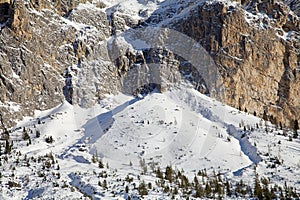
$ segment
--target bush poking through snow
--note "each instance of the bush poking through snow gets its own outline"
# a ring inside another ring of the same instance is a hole
[[[48,143],[53,143],[53,141],[54,141],[52,136],[49,136],[45,138],[45,142]]]

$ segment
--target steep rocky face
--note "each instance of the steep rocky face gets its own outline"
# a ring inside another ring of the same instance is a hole
[[[290,8],[281,2],[264,0],[262,1],[237,1],[237,3],[228,3],[219,1],[202,3],[186,12],[184,8],[170,5],[165,13],[154,12],[146,21],[138,24],[144,26],[148,24],[154,25],[160,23],[187,35],[201,44],[212,56],[219,69],[225,89],[225,102],[230,105],[252,113],[256,112],[259,116],[263,117],[263,113],[267,113],[269,120],[277,124],[280,122],[286,126],[290,126],[291,122],[300,117],[300,89],[299,85],[300,37],[299,33],[300,27],[300,20],[296,15],[290,12]],[[160,63],[160,67],[166,69],[171,74],[178,70],[184,75],[182,65],[186,62],[176,57],[172,52],[167,54],[150,50],[150,54],[143,52],[143,57],[149,57],[144,63]],[[124,57],[115,64],[121,72],[126,72],[134,66],[132,56],[124,53]],[[115,31],[124,31],[125,22],[114,17]],[[202,77],[198,77],[194,83],[196,85],[203,85]],[[172,60],[174,69],[161,59]],[[167,82],[176,82],[180,77],[171,75],[176,78]],[[199,87],[199,91],[208,92],[205,87]],[[197,4],[197,1],[190,1],[191,5]],[[179,17],[173,17],[182,13],[186,13]],[[166,25],[163,20],[168,21]],[[154,58],[163,58],[157,60]]]
[[[33,109],[46,109],[56,106],[65,99],[72,104],[89,107],[107,94],[119,91],[127,93],[136,93],[156,87],[163,92],[170,85],[187,77],[201,93],[210,93],[205,81],[206,77],[201,76],[193,65],[179,55],[167,48],[134,49],[127,47],[114,58],[109,55],[108,38],[128,30],[148,26],[157,26],[170,27],[199,42],[214,60],[221,75],[220,81],[226,89],[224,101],[232,106],[258,113],[261,117],[265,111],[271,121],[288,125],[292,119],[299,119],[300,93],[299,70],[300,28],[299,17],[289,11],[291,7],[296,12],[295,5],[290,1],[285,5],[279,2],[266,0],[256,1],[243,0],[229,3],[224,1],[210,1],[202,3],[196,0],[182,1],[166,1],[161,4],[161,9],[149,15],[148,9],[141,9],[138,13],[139,17],[132,17],[117,6],[107,9],[108,17],[103,11],[104,4],[90,4],[88,0],[66,1],[33,0],[27,1],[18,1],[0,0],[0,104],[0,111],[7,126],[11,126],[14,119],[33,114]],[[159,70],[155,67],[159,63]],[[150,73],[155,76],[146,76]]]
[[[0,42],[0,111],[6,126],[11,126],[16,118],[20,118],[26,115],[32,115],[33,110],[38,109],[49,109],[61,103],[65,98],[72,102],[86,104],[96,101],[93,97],[99,91],[93,88],[104,88],[110,92],[116,90],[109,84],[113,79],[113,74],[108,72],[108,68],[112,64],[108,63],[103,64],[106,46],[101,43],[109,34],[108,24],[106,14],[94,7],[87,13],[85,9],[73,9],[75,1],[68,1],[73,4],[69,14],[71,19],[67,19],[60,16],[60,10],[55,8],[57,2],[41,1],[34,1],[25,4],[24,1],[15,1],[15,4],[9,4],[5,7],[7,15],[2,18],[6,23],[1,27]],[[94,89],[91,92],[95,91],[92,97],[85,94],[83,89],[79,89],[85,83]],[[81,96],[91,97],[90,102],[78,102]],[[80,77],[85,77],[86,82],[81,83],[84,79],[76,80],[71,76],[76,73]],[[54,8],[50,10],[42,10],[49,7]],[[41,10],[41,12],[36,12],[37,8]],[[87,23],[83,26],[81,23]],[[106,79],[103,80],[104,75]]]
[[[222,2],[210,3],[206,3],[197,7],[190,12],[185,20],[179,20],[173,23],[172,27],[179,31],[188,35],[201,43],[213,57],[220,70],[223,77],[223,82],[226,88],[226,103],[237,108],[246,109],[251,113],[256,112],[262,116],[264,111],[268,114],[270,119],[277,123],[281,122],[289,127],[291,120],[300,118],[300,86],[299,63],[300,59],[299,42],[299,18],[289,12],[289,8],[281,3],[268,1],[252,1],[243,9],[239,6],[229,6]],[[258,17],[259,13],[265,13],[268,15],[263,17]],[[284,39],[283,35],[289,35],[290,37]]]
[[[32,8],[34,8],[39,11],[43,10],[44,9],[55,9],[56,13],[63,16],[68,16],[73,9],[77,7],[80,3],[83,3],[90,2],[90,0],[65,0],[67,1],[54,0],[50,1],[46,0],[30,0],[29,2],[29,6]]]

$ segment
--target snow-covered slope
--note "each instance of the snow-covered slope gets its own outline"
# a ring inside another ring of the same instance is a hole
[[[109,96],[99,104],[90,109],[85,109],[65,103],[51,110],[36,113],[35,118],[29,118],[19,123],[11,135],[13,142],[12,153],[8,155],[8,161],[2,161],[2,176],[1,181],[2,199],[41,198],[48,199],[52,197],[62,199],[71,199],[86,195],[90,196],[96,199],[101,197],[112,198],[113,195],[125,198],[127,194],[125,190],[125,179],[128,174],[135,178],[133,182],[139,183],[138,176],[154,185],[157,179],[151,170],[146,171],[140,166],[142,161],[147,168],[159,167],[163,169],[169,165],[178,170],[183,169],[190,180],[200,170],[206,169],[208,174],[215,171],[227,178],[234,181],[242,179],[251,185],[255,175],[253,168],[255,164],[258,175],[267,177],[275,184],[284,185],[285,181],[299,190],[299,154],[300,145],[299,140],[288,141],[287,137],[279,135],[282,131],[275,131],[274,127],[260,119],[227,106],[202,94],[187,86],[174,86],[164,93],[153,93],[137,98],[121,94],[114,96]],[[170,196],[158,190],[150,190],[148,198]],[[268,166],[272,164],[268,157],[283,160],[282,164],[276,166],[276,171]],[[134,187],[127,193],[133,197],[139,196]],[[21,139],[24,131],[29,133],[30,141]],[[13,187],[6,184],[10,181],[20,185]],[[52,143],[44,142],[50,135],[53,139]],[[41,133],[40,137],[36,137],[35,133],[38,129]],[[98,161],[102,162],[105,169],[99,167]],[[105,180],[108,186],[98,185]],[[266,127],[269,133],[264,132]]]
[[[101,8],[95,7],[99,1],[81,4],[74,8],[68,17],[57,16],[52,23],[58,25],[57,30],[73,30],[74,38],[63,44],[57,54],[69,51],[87,55],[83,59],[78,56],[78,61],[68,65],[61,80],[73,95],[77,95],[76,100],[65,98],[74,104],[91,106],[94,102],[98,103],[88,109],[65,102],[54,108],[44,111],[35,111],[34,117],[26,117],[12,129],[4,132],[0,141],[0,199],[130,199],[138,199],[143,197],[149,199],[183,199],[200,197],[205,198],[260,198],[256,183],[260,181],[264,191],[263,198],[269,197],[268,191],[272,191],[272,198],[290,197],[299,198],[300,182],[300,144],[299,137],[293,138],[294,133],[290,130],[277,127],[264,120],[233,108],[200,93],[191,86],[178,80],[168,83],[163,93],[155,91],[147,95],[128,96],[124,94],[109,95],[102,99],[108,93],[113,93],[117,85],[113,77],[123,69],[111,65],[106,47],[111,48],[107,44],[114,34],[121,33],[115,43],[126,46],[126,56],[121,56],[127,64],[139,57],[143,57],[141,64],[146,60],[142,51],[151,48],[143,41],[130,36],[130,29],[136,26],[167,27],[172,23],[190,19],[191,11],[196,12],[204,1],[194,0],[129,0],[102,0],[107,7]],[[276,21],[269,16],[260,12],[254,14],[253,10],[244,10],[241,15],[250,26],[256,26],[258,30],[264,30],[266,24],[263,20]],[[17,103],[8,100],[0,106],[11,111],[10,117],[23,107]],[[46,14],[52,15],[51,10],[41,10],[29,9],[29,14],[45,20]],[[219,2],[224,3],[230,10],[239,4],[235,2],[222,0],[206,1],[207,5]],[[287,42],[296,31],[282,31],[282,35],[276,35]],[[92,21],[82,15],[94,16],[93,12],[100,15]],[[164,58],[163,51],[153,57]],[[238,57],[230,56],[232,60],[244,61]],[[230,85],[250,84],[242,81]],[[178,61],[170,59],[171,67]],[[52,65],[44,63],[47,70]],[[1,31],[6,25],[0,23]],[[194,73],[190,72],[186,76],[192,77]],[[101,89],[105,92],[95,96]],[[134,85],[124,85],[140,89]],[[171,71],[166,68],[167,76]],[[182,42],[183,37],[175,42]],[[190,55],[200,61],[199,57]],[[180,45],[184,51],[186,46]],[[191,44],[185,39],[185,44]],[[13,74],[16,79],[20,76]],[[100,24],[95,22],[103,20]],[[62,32],[67,36],[71,34]],[[149,65],[144,68],[149,70]],[[140,62],[136,66],[141,67]],[[93,56],[89,57],[91,51]]]

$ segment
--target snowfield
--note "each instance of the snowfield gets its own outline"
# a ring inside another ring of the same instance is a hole
[[[211,174],[216,172],[233,181],[241,180],[252,185],[255,176],[254,165],[259,176],[268,177],[272,183],[284,186],[285,182],[299,191],[300,163],[300,147],[299,138],[289,142],[287,137],[283,136],[281,130],[276,131],[275,127],[261,119],[237,110],[199,93],[193,89],[185,86],[174,86],[164,93],[155,92],[138,98],[121,94],[109,96],[98,104],[89,109],[85,109],[65,103],[51,110],[45,111],[36,111],[35,118],[27,118],[18,124],[10,135],[13,142],[11,155],[2,155],[1,199],[79,199],[86,196],[96,199],[126,198],[130,196],[134,198],[140,197],[135,187],[128,187],[131,192],[125,193],[125,179],[128,174],[134,178],[133,183],[139,184],[141,180],[155,184],[157,178],[150,169],[159,166],[162,170],[167,166],[183,171],[191,181],[197,172],[204,169]],[[169,198],[171,197],[158,189],[148,193],[148,198]],[[270,158],[276,157],[284,162],[274,168],[269,167],[272,163]],[[25,129],[29,133],[30,142],[21,138]],[[54,139],[52,143],[47,143],[44,139],[50,136]],[[9,181],[20,185],[14,186],[8,185]],[[40,133],[40,138],[35,135],[37,129]],[[105,180],[106,186],[98,184]],[[265,128],[269,129],[267,134]]]

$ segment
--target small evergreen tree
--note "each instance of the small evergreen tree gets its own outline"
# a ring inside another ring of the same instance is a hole
[[[159,166],[158,165],[156,172],[156,177],[162,179],[163,179],[163,175],[161,171]]]
[[[255,178],[254,185],[255,183],[254,188],[254,196],[258,198],[260,200],[264,199],[263,198],[263,194],[262,189],[261,187],[259,178],[257,173],[255,174]]]
[[[104,165],[101,159],[98,161],[98,167],[100,168],[104,168]]]
[[[231,141],[231,140],[229,136],[227,138],[228,143],[229,142]]]
[[[9,154],[11,150],[11,145],[10,145],[8,140],[6,140],[5,143],[5,154]]]
[[[298,132],[297,131],[299,128],[298,120],[294,120],[294,125],[293,129],[294,133],[293,134],[293,138],[296,138],[294,139],[298,138]]]
[[[293,138],[296,139],[297,139],[299,135],[298,134],[296,130],[295,130],[293,134]]]
[[[25,127],[23,131],[22,138],[23,140],[27,140],[31,138],[30,137],[26,130],[25,131]]]
[[[147,172],[147,165],[145,159],[142,159],[141,157],[140,161],[140,165],[142,169],[144,174],[148,173]]]
[[[173,173],[172,167],[171,166],[167,166],[166,168],[165,175],[165,179],[169,180],[171,183],[173,179],[172,175]]]
[[[299,129],[299,125],[298,120],[295,119],[294,122],[294,130],[298,131],[297,130]]]
[[[178,188],[176,186],[173,191],[173,194],[176,195],[178,194]]]
[[[226,193],[228,197],[231,197],[232,193],[230,188],[231,188],[229,181],[227,180],[225,185],[226,187]]]
[[[40,136],[40,131],[38,130],[36,130],[36,138],[39,138]]]
[[[97,156],[96,158],[95,154],[93,154],[92,157],[91,161],[94,163],[98,162],[97,161]]]
[[[196,188],[198,187],[199,183],[197,176],[195,174],[194,179],[194,184]]]
[[[102,187],[105,189],[107,189],[107,182],[105,178],[102,184]]]
[[[139,184],[138,191],[141,196],[148,195],[148,193],[145,182],[143,181]]]
[[[283,130],[283,127],[281,121],[279,123],[280,130]]]
[[[211,194],[212,190],[210,184],[207,182],[205,186],[205,194],[207,198],[209,198]]]
[[[184,188],[186,192],[188,190],[189,186],[189,182],[188,178],[184,175],[181,175],[180,179],[181,177],[181,185],[180,183],[181,188]]]
[[[49,136],[45,138],[45,141],[48,143],[52,143],[54,141],[52,136]]]
[[[266,122],[268,119],[268,117],[266,111],[264,109],[263,118]]]

